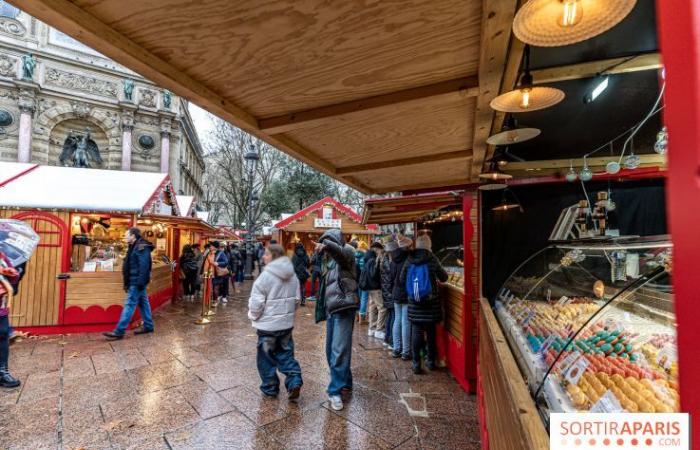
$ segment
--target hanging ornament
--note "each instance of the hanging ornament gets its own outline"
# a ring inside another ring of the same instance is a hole
[[[606,164],[606,173],[613,175],[619,173],[619,172],[621,168],[620,163],[617,161],[611,161]]]
[[[661,155],[665,155],[667,153],[668,139],[668,133],[665,125],[657,134],[656,142],[654,148],[655,152]]]
[[[639,167],[641,160],[639,156],[634,153],[634,140],[635,139],[631,138],[630,143],[630,154],[625,157],[623,161],[623,165],[626,169],[633,170]]]
[[[584,155],[584,166],[581,170],[579,176],[581,180],[581,181],[585,182],[589,181],[593,178],[593,174],[592,170],[588,166],[586,157]]]
[[[567,174],[566,175],[566,180],[571,183],[575,182],[578,178],[578,174],[576,172],[573,167],[573,160],[571,160],[570,163],[570,168]]]

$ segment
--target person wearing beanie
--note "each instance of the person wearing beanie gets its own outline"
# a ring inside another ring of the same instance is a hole
[[[359,288],[368,293],[368,336],[377,338],[383,340],[385,336],[384,332],[386,317],[386,310],[383,303],[381,287],[381,275],[379,263],[383,250],[383,245],[379,242],[374,242],[365,254],[363,270],[360,275]]]
[[[357,250],[355,250],[356,272],[358,277],[358,281],[364,267],[365,257],[367,246],[365,242],[352,241],[351,246]],[[358,312],[358,323],[361,324],[365,319],[367,310],[368,298],[368,292],[360,287],[359,291],[360,305]]]
[[[392,257],[391,272],[392,284],[392,296],[394,304],[393,345],[392,357],[396,358],[400,357],[404,360],[410,360],[410,324],[408,318],[408,299],[405,284],[400,282],[400,277],[406,263],[412,243],[411,239],[405,236],[398,237],[398,249],[394,250]]]
[[[414,374],[422,374],[421,350],[427,345],[426,364],[429,370],[435,370],[437,353],[436,338],[436,324],[443,320],[443,313],[442,300],[439,293],[438,281],[446,282],[448,278],[447,273],[431,250],[432,244],[429,235],[421,235],[416,240],[415,249],[409,254],[405,265],[402,270],[399,283],[404,287],[412,274],[418,274],[422,268],[427,268],[427,273],[430,284],[430,292],[423,299],[413,292],[414,297],[408,294],[408,316],[412,330],[411,335],[413,370]]]
[[[384,250],[382,255],[379,259],[381,289],[383,304],[386,311],[385,316],[385,320],[384,339],[383,346],[393,350],[393,334],[394,312],[394,305],[392,292],[393,286],[393,280],[391,277],[391,260],[393,252],[398,249],[398,242],[392,238],[384,242]]]

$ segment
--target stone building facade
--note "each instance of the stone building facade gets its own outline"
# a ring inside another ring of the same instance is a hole
[[[201,146],[188,111],[187,101],[173,95],[133,72],[66,35],[0,0],[0,161],[32,162],[47,165],[77,165],[79,148],[97,149],[98,155],[87,151],[87,166],[100,169],[168,172],[177,192],[201,198],[204,163]]]

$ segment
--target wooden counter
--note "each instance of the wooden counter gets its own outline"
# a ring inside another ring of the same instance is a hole
[[[444,299],[445,317],[444,325],[446,330],[460,343],[464,342],[463,338],[464,302],[464,290],[465,289],[444,283],[439,286],[441,286],[442,298]]]
[[[490,305],[486,299],[481,299],[480,305],[479,324],[480,335],[479,344],[479,374],[485,410],[483,416],[488,436],[490,450],[549,450],[549,436],[537,411],[529,391]]]

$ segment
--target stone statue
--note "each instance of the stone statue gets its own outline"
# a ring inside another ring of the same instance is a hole
[[[131,79],[127,79],[125,80],[124,81],[124,88],[123,88],[125,100],[130,102],[133,101],[134,81]]]
[[[164,90],[163,95],[163,102],[164,108],[169,110],[171,108],[172,96],[171,92],[168,90]]]
[[[23,80],[33,80],[33,76],[34,72],[37,62],[32,53],[28,53],[22,56]]]
[[[91,163],[98,165],[102,165],[102,159],[97,144],[91,138],[89,126],[81,137],[76,137],[74,129],[70,131],[64,143],[62,152],[59,158],[60,163],[64,166],[70,166],[83,168],[87,168],[91,167]]]

